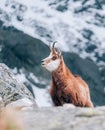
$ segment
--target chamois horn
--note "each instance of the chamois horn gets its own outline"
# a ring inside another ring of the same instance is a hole
[[[56,51],[59,55],[59,57],[62,53],[60,48],[56,48]]]
[[[51,47],[51,43],[49,41],[49,47],[55,49],[54,48],[55,44],[57,41],[56,41],[52,43],[52,47]]]
[[[56,41],[54,42],[53,43],[52,47],[54,50],[55,43],[57,43],[57,41]]]

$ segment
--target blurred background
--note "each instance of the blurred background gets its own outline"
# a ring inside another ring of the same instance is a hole
[[[105,0],[0,0],[0,62],[4,63],[10,67],[18,80],[26,85],[35,97],[38,106],[52,106],[52,104],[49,93],[49,90],[51,78],[51,74],[41,67],[40,63],[41,59],[45,58],[50,53],[48,46],[49,42],[58,41],[57,46],[60,47],[63,52],[64,59],[68,67],[69,67],[73,74],[77,74],[81,76],[88,84],[90,88],[91,96],[93,102],[95,106],[105,105]]]

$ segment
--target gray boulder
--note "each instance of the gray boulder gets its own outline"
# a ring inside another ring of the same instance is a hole
[[[26,107],[28,106],[30,107],[35,105],[35,100],[32,94],[27,88],[24,84],[20,83],[17,80],[11,71],[5,64],[1,63],[0,64],[0,100],[1,98],[0,102],[1,102],[0,104],[4,104],[4,106],[10,105],[10,103],[13,107],[14,106],[13,102],[15,103],[17,107],[24,107],[22,106]]]

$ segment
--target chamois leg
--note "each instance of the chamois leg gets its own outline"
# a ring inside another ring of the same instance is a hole
[[[63,106],[64,102],[63,104],[62,100],[59,100],[61,99],[57,97],[56,93],[57,93],[55,89],[54,88],[53,84],[52,82],[50,89],[50,93],[52,101],[54,106]]]
[[[58,102],[55,95],[55,91],[54,88],[53,83],[51,83],[50,92],[51,98],[54,106],[58,106]]]
[[[90,101],[88,101],[85,106],[85,107],[89,107],[93,108],[94,106],[92,102]]]

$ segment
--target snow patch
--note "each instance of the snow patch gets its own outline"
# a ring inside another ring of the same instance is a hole
[[[48,107],[53,105],[51,105],[51,100],[48,90],[48,86],[46,89],[42,89],[35,87],[33,87],[33,88],[35,95],[36,104],[40,107],[44,106]]]

